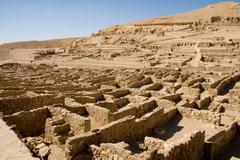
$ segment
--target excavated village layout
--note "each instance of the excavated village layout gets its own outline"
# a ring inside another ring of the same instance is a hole
[[[0,61],[0,160],[30,160],[34,159],[55,160],[205,160],[215,160],[240,159],[240,16],[240,3],[227,2],[212,5],[191,12],[173,16],[163,17],[115,26],[102,30],[87,37],[44,41],[22,42],[0,45]]]

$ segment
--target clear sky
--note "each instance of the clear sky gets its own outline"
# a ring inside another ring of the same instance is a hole
[[[101,29],[112,25],[125,23],[143,19],[157,17],[165,15],[172,15],[206,6],[206,5],[219,2],[223,2],[225,0],[0,0],[0,43],[28,40],[38,40],[59,38],[68,37],[76,37],[88,35]]]

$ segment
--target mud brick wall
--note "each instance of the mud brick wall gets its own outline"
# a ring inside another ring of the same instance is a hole
[[[137,105],[137,109],[136,116],[139,117],[140,117],[152,110],[157,107],[158,107],[158,105],[156,101],[154,100],[150,100],[143,102],[138,106]]]
[[[74,135],[80,134],[83,133],[90,131],[91,127],[90,120],[88,117],[84,117],[80,115],[73,113],[65,109],[57,107],[56,108],[52,107],[48,107],[51,113],[51,116],[56,117],[62,118],[67,122],[70,124],[70,129],[73,131]]]
[[[50,115],[50,114],[47,108],[38,108],[40,109],[36,109],[29,111],[23,111],[16,113],[12,115],[8,115],[3,118],[3,120],[7,122],[8,125],[12,125],[15,124],[17,129],[23,137],[32,136],[37,136],[43,133],[44,133],[45,124],[46,120]]]
[[[222,124],[221,123],[221,115],[216,113],[202,110],[199,110],[191,108],[178,107],[178,110],[181,115],[186,117],[196,119],[196,120],[200,120],[204,122],[213,124],[218,125]]]
[[[99,159],[107,160],[108,159],[113,159],[117,157],[118,159],[139,160],[139,159],[148,160],[162,159],[167,160],[201,160],[203,156],[204,144],[205,133],[201,131],[196,131],[192,133],[187,135],[186,135],[181,139],[174,143],[169,143],[158,139],[152,138],[148,138],[148,142],[151,142],[148,144],[144,144],[148,146],[148,150],[142,152],[137,154],[132,153],[128,148],[128,144],[124,142],[114,143],[102,143],[99,147],[95,145],[91,145],[91,149],[93,153],[94,158]],[[153,141],[150,140],[153,139]]]
[[[133,131],[132,134],[135,140],[136,139],[146,136],[149,132],[150,133],[153,128],[162,123],[164,116],[164,112],[162,108],[157,108],[153,110],[153,111],[146,114],[140,118],[138,119],[136,119],[135,124],[133,127]]]
[[[120,119],[104,126],[93,132],[89,132],[77,136],[71,137],[66,141],[65,152],[66,159],[72,159],[73,157],[91,144],[110,143],[114,143],[122,141],[129,142],[137,139],[147,135],[152,129],[158,125],[159,125],[163,124],[174,116],[175,116],[177,112],[176,108],[170,110],[166,112],[164,112],[162,108],[157,108],[150,112],[138,119],[137,120],[135,116],[129,116],[122,119]]]
[[[235,82],[240,80],[240,74],[235,74],[237,75],[234,75],[228,78],[223,80],[216,88],[217,94],[220,95],[224,93],[227,88],[228,90],[230,86],[231,89],[231,84],[232,86]]]
[[[209,159],[214,159],[216,155],[220,154],[223,151],[227,148],[229,144],[233,139],[236,135],[238,127],[236,123],[233,123],[231,126],[226,129],[222,130],[224,131],[219,132],[215,135],[206,140],[209,146],[208,149],[207,153],[209,153],[209,155],[207,155]]]
[[[86,109],[89,114],[91,122],[91,129],[94,129],[100,127],[109,123],[113,121],[113,116],[111,112],[107,109],[99,106],[93,105],[88,105],[87,104]]]
[[[129,106],[125,107],[118,111],[114,113],[113,114],[114,121],[115,121],[130,115],[135,116],[136,114],[137,108],[133,106]]]
[[[42,107],[46,105],[50,105],[59,103],[63,103],[63,98],[55,98],[54,96],[50,95],[43,95],[45,96],[40,96],[29,98],[31,97],[22,97],[10,98],[0,99],[0,112],[3,112],[4,115],[9,115],[23,110],[27,111],[41,107]]]
[[[164,153],[165,160],[201,160],[203,156],[204,146],[205,133],[201,131],[195,131],[195,132],[189,135],[184,136],[182,139],[172,144],[172,146],[168,151]]]
[[[65,152],[65,158],[68,160],[72,159],[73,157],[91,144],[98,144],[106,142],[118,142],[124,140],[129,140],[131,131],[131,127],[134,123],[135,121],[135,117],[133,116],[129,116],[124,118],[117,121],[111,123],[101,128],[96,132],[90,132],[72,137],[71,137],[66,141]]]
[[[115,121],[101,128],[100,131],[99,137],[100,139],[100,143],[104,143],[111,142],[113,143],[121,141],[129,141],[132,139],[132,135],[133,127],[135,124],[135,117],[131,116],[124,119],[120,119],[119,121]],[[112,136],[113,135],[115,136]]]
[[[140,104],[135,106],[131,105],[130,105],[126,107],[122,108],[116,112],[113,113],[113,116],[114,120],[117,120],[127,116],[130,115],[138,117],[140,117],[149,112],[153,110],[153,109],[158,107],[158,103],[154,100],[149,100],[144,102],[143,102]]]
[[[120,143],[104,143],[100,144],[100,147],[99,147],[95,145],[91,145],[91,150],[93,153],[93,159],[99,159],[104,160],[115,159],[138,160],[153,160],[157,154],[156,151],[148,150],[143,152],[139,154],[132,154],[132,152],[127,149],[129,145],[127,143],[123,142],[118,142]]]

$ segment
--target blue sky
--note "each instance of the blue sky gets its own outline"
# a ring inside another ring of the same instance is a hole
[[[99,30],[100,29],[114,25],[150,18],[166,15],[172,15],[206,6],[206,5],[219,2],[223,2],[223,0],[144,0],[0,0],[0,43],[28,40],[38,40],[59,38],[66,37],[76,37],[88,35]]]

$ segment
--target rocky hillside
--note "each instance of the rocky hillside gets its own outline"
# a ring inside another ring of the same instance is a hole
[[[225,18],[232,17],[240,17],[240,4],[235,2],[224,2],[222,3],[214,4],[197,10],[185,13],[179,14],[180,15],[162,17],[150,19],[145,20],[133,23],[134,24],[152,24],[163,23],[190,22],[197,22],[200,20],[209,20],[210,17],[221,17]]]
[[[238,53],[238,46],[240,42],[240,34],[238,34],[240,29],[240,7],[239,3],[231,2],[226,2],[208,6],[194,11],[173,16],[161,17],[122,25],[118,25],[104,29],[87,37],[41,41],[18,42],[14,43],[4,44],[0,46],[0,53],[8,54],[4,57],[0,54],[0,58],[5,60],[0,63],[11,62],[24,62],[47,63],[55,64],[66,67],[88,67],[92,68],[101,67],[125,67],[129,68],[148,67],[164,67],[173,66],[177,67],[189,64],[197,66],[201,63],[208,62],[212,58],[207,54],[218,52],[222,54],[232,55],[229,52]],[[233,61],[228,58],[222,60],[218,58],[217,62],[226,63]],[[46,51],[47,49],[57,49],[57,53],[50,51]],[[33,54],[38,50],[39,54]],[[39,51],[42,49],[45,51]]]
[[[214,4],[197,10],[177,15],[172,16],[168,16],[150,19],[140,21],[131,23],[130,24],[122,25],[122,26],[131,28],[134,25],[159,25],[157,24],[173,25],[177,23],[188,23],[190,24],[194,22],[204,21],[208,21],[212,19],[219,20],[228,19],[225,21],[234,21],[234,23],[239,23],[240,19],[240,4],[235,2],[224,2],[222,3]],[[12,49],[23,49],[44,48],[52,48],[68,46],[76,43],[73,42],[79,38],[69,38],[67,39],[60,39],[41,41],[30,41],[20,42],[8,43],[0,45],[0,54],[5,53]],[[108,32],[108,30],[116,29],[116,26],[108,28],[104,31]]]
[[[66,39],[57,39],[53,40],[39,41],[29,41],[21,42],[7,43],[0,45],[0,54],[3,54],[8,52],[13,49],[26,49],[43,48],[53,48],[60,47],[64,46],[71,45],[71,44],[76,38],[70,38]]]

